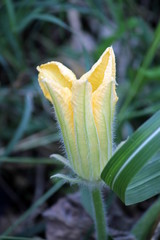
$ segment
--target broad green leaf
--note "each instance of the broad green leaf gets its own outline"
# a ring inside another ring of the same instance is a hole
[[[160,149],[160,111],[159,111],[141,126],[122,146],[122,147],[117,150],[104,169],[101,175],[102,179],[110,186],[113,191],[115,191],[122,201],[127,205],[133,204],[147,199],[159,193],[160,193],[160,186],[158,184],[160,177],[160,165],[159,161],[160,156],[157,154],[156,158],[151,159]]]
[[[142,201],[151,197],[159,193],[160,193],[160,170],[160,154],[158,153],[157,155],[152,158],[149,162],[147,162],[133,179],[128,187],[127,191],[128,199],[131,203],[133,200],[133,196],[136,195],[134,196],[138,195],[139,202],[140,201]]]

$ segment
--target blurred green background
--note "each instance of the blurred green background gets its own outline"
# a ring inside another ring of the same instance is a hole
[[[160,0],[119,0],[115,1],[109,0],[66,1],[46,0],[1,0],[0,5],[0,231],[1,235],[9,226],[9,233],[13,230],[23,233],[22,236],[28,236],[23,225],[20,229],[16,227],[25,220],[37,206],[37,200],[50,190],[49,194],[41,201],[42,210],[54,203],[59,197],[75,190],[74,188],[66,187],[57,192],[61,185],[53,189],[52,181],[48,178],[62,167],[47,157],[53,153],[65,153],[60,143],[60,134],[55,120],[54,111],[52,107],[43,96],[38,84],[36,66],[51,60],[60,61],[74,71],[78,78],[91,67],[106,48],[112,45],[116,55],[117,73],[117,90],[119,98],[115,123],[115,143],[118,144],[125,139],[147,119],[160,108]],[[32,229],[30,237],[44,235],[44,227],[41,215],[37,215],[32,222]],[[55,191],[56,193],[49,203],[48,199]],[[28,209],[34,203],[33,209]],[[23,214],[28,210],[28,215]]]

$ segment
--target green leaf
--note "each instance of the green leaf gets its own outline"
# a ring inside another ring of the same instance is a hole
[[[38,140],[37,142],[37,138],[32,138],[32,136],[28,137],[25,139],[24,139],[16,145],[14,150],[17,151],[25,151],[29,149],[33,149],[38,147],[47,145],[51,143],[56,142],[60,140],[60,136],[59,132],[56,132],[52,134],[46,134],[42,136],[40,136],[39,135]]]
[[[158,154],[152,158],[149,162],[147,162],[133,179],[128,187],[127,191],[129,201],[132,202],[133,195],[138,195],[139,202],[140,201],[142,201],[151,197],[159,193],[160,191],[160,170],[159,172],[160,166],[160,154]]]
[[[139,91],[142,86],[146,83],[146,79],[142,71],[139,71],[138,71],[136,76],[129,91],[128,92],[126,99],[122,108],[121,107],[120,115],[121,119],[125,113],[128,106],[135,97]],[[147,69],[149,69],[148,68],[153,60],[157,52],[157,50],[160,44],[160,22],[159,22],[155,31],[153,40],[151,46],[149,47],[142,64],[141,67],[143,70],[143,71]]]
[[[158,154],[155,158],[151,158],[157,153],[160,148],[160,111],[159,111],[141,126],[122,146],[122,147],[117,150],[104,169],[101,175],[102,178],[120,198],[126,205],[134,204],[145,200],[159,193],[160,191],[160,186],[158,184],[160,177],[159,169],[160,163],[160,157]]]
[[[0,163],[8,163],[15,164],[13,163],[23,164],[28,164],[37,165],[41,164],[50,165],[55,165],[53,164],[60,166],[58,165],[62,166],[62,163],[59,161],[55,161],[55,159],[48,158],[46,157],[47,158],[37,157],[39,158],[31,157],[0,157]]]
[[[18,32],[24,30],[28,24],[35,20],[39,20],[45,22],[50,22],[50,23],[58,25],[58,26],[63,28],[71,32],[72,32],[72,29],[64,22],[60,19],[55,16],[48,14],[37,13],[33,12],[33,13],[23,19],[23,21],[21,22],[17,28],[17,30]]]
[[[134,226],[131,232],[132,232],[136,239],[141,240],[148,239],[149,235],[153,229],[153,226],[158,219],[160,214],[160,198],[158,198],[158,200],[154,202],[152,206],[148,209],[140,219]]]
[[[154,80],[159,81],[160,79],[160,70],[159,66],[157,67],[158,66],[148,69],[140,69],[140,70],[144,76],[146,79],[147,77],[147,80],[153,81]]]
[[[10,154],[13,150],[18,141],[20,140],[24,133],[27,127],[31,116],[32,110],[32,99],[30,95],[28,94],[26,94],[25,99],[25,103],[23,115],[19,125],[18,124],[18,128],[16,130],[14,135],[13,136],[13,137],[6,148],[4,154],[6,156]]]
[[[15,236],[17,237],[11,236],[7,236],[9,237],[5,236],[7,237],[3,236],[1,237],[0,235],[0,240],[41,240],[43,239],[38,237],[30,238],[26,237],[28,238],[25,237],[19,237]]]
[[[12,27],[12,29],[13,31],[16,25],[16,17],[15,13],[14,4],[12,0],[5,0],[5,2],[6,6],[9,19],[11,27]]]
[[[126,114],[123,119],[131,119],[135,118],[133,119],[137,118],[151,114],[153,114],[157,112],[160,108],[160,102],[156,103],[155,103],[141,110],[137,110],[127,111]]]

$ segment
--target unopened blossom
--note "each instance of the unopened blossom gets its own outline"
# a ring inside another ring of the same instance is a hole
[[[118,100],[115,89],[116,84],[115,77],[116,73],[115,66],[115,56],[112,48],[110,47],[105,51],[96,63],[92,66],[91,70],[86,73],[78,80],[73,72],[61,63],[54,61],[43,64],[37,68],[39,72],[39,84],[46,98],[53,104],[58,122],[60,126],[67,155],[67,158],[71,167],[76,174],[81,178],[88,181],[99,181],[101,172],[112,155],[112,146],[113,138],[112,127],[115,109],[115,105]]]

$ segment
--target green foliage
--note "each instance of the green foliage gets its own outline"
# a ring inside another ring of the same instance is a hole
[[[145,166],[150,159],[160,150],[160,110],[155,115],[142,125],[115,153],[106,166],[102,173],[102,179],[118,194],[121,199],[126,205],[133,204],[138,202],[143,201],[151,197],[160,193],[160,185],[159,187],[160,174],[159,170],[160,164],[160,158],[159,154]]]

